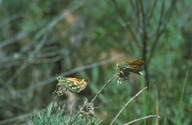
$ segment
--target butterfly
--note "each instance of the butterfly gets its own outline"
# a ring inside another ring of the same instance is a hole
[[[130,72],[136,73],[140,75],[142,74],[139,72],[143,70],[142,65],[145,63],[146,59],[144,58],[139,60],[128,62],[126,63],[131,67],[129,68]]]
[[[60,77],[61,76],[57,77],[58,83],[59,81],[58,85],[64,85],[64,86],[66,89],[67,90],[73,93],[78,93],[86,88],[87,84],[88,84],[87,81],[88,80],[76,78],[70,78]]]

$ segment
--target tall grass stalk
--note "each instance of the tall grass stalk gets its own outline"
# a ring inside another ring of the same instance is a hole
[[[146,97],[145,93],[142,93],[142,97],[143,107],[143,116],[146,116],[147,114],[147,108],[146,101]],[[144,88],[145,84],[144,77],[143,75],[141,78],[141,88]],[[144,125],[146,125],[146,119],[144,122]]]
[[[179,125],[180,125],[178,120],[179,118],[179,117],[181,110],[181,106],[183,99],[185,89],[187,81],[188,75],[189,70],[188,72],[187,70],[186,74],[183,84],[181,96],[179,103],[179,105],[176,117],[176,124]]]
[[[147,96],[148,94],[147,100],[147,104],[146,109],[147,107],[146,112],[147,116],[149,113],[150,102],[151,88],[151,83],[149,83],[148,92]],[[144,123],[144,125],[148,124],[147,123],[147,118]]]
[[[165,94],[164,98],[165,96],[164,101],[164,125],[166,125],[167,119],[167,112],[166,114],[167,110],[166,111],[167,103],[167,89],[168,85],[166,81],[165,85],[166,84],[165,90]]]

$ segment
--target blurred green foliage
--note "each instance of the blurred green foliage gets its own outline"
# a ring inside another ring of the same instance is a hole
[[[134,1],[120,0],[116,1],[127,22],[123,21],[112,0],[98,1],[88,1],[84,0],[80,1],[62,0],[47,1],[37,0],[28,1],[24,0],[5,0],[0,2],[0,88],[1,97],[0,100],[0,123],[8,123],[13,124],[8,118],[11,118],[43,108],[43,104],[48,105],[53,99],[55,95],[52,95],[56,85],[56,76],[63,74],[67,77],[85,78],[89,80],[89,84],[86,89],[74,97],[78,98],[74,107],[74,113],[78,110],[77,105],[81,104],[82,97],[87,97],[89,102],[100,89],[116,72],[115,65],[118,62],[125,62],[141,58],[143,50],[142,32],[142,16],[140,12],[136,12],[136,7],[140,11],[139,0]],[[192,87],[191,83],[192,79],[191,69],[192,65],[192,48],[191,25],[192,27],[191,0],[177,1],[176,5],[169,19],[165,17],[162,20],[166,27],[161,36],[148,66],[148,70],[150,79],[150,89],[135,99],[122,113],[114,124],[122,124],[143,116],[151,114],[156,114],[160,115],[159,124],[170,125],[184,125],[192,124],[191,115],[192,97],[191,93]],[[102,124],[109,124],[126,102],[137,92],[144,87],[144,78],[137,76],[131,76],[130,79],[117,86],[117,81],[113,80],[104,90],[94,104],[96,108],[96,116],[103,120]],[[161,1],[150,1],[143,1],[144,8],[148,21],[146,30],[148,34],[146,59],[149,57],[152,44],[155,38],[156,31],[160,17],[161,5]],[[30,119],[36,124],[42,122],[39,119],[47,120],[66,121],[64,115],[68,113],[70,109],[66,109],[63,114],[59,112],[49,116],[45,112],[39,113],[35,113]],[[121,53],[126,55],[122,58],[116,59],[116,61],[101,66],[96,65],[84,70],[80,68],[76,72],[73,69],[113,57]],[[154,117],[145,121],[140,121],[139,124],[155,124],[156,120]],[[62,106],[67,103],[69,96],[66,95],[60,98]],[[126,23],[128,23],[136,35],[137,43],[130,31],[130,29],[126,27]],[[172,1],[165,1],[165,14]],[[186,72],[188,72],[188,78],[185,82]],[[47,41],[44,44],[40,45],[44,39]],[[14,121],[14,124],[22,123],[19,121]],[[156,3],[155,7],[153,13],[150,13]],[[39,45],[40,49],[36,51]],[[26,121],[24,117],[22,121]]]

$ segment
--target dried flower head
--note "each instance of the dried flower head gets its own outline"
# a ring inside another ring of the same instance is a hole
[[[117,83],[117,84],[121,84],[121,80],[126,81],[124,80],[128,80],[130,74],[134,73],[139,75],[143,75],[142,74],[140,71],[144,70],[142,68],[142,66],[145,62],[145,58],[135,61],[125,63],[121,62],[123,63],[118,63],[116,64],[116,68],[118,72],[118,75],[116,77],[118,78]]]
[[[58,78],[57,76],[58,83],[55,91],[53,92],[58,94],[58,96],[63,95],[63,93],[67,91],[67,90],[73,93],[78,93],[84,89],[85,89],[87,85],[87,81],[85,79],[71,78],[67,78],[60,76]]]
[[[126,65],[125,67],[125,63],[117,63],[116,66],[117,72],[118,70],[118,75],[116,77],[118,78],[117,83],[117,84],[121,84],[121,80],[126,81],[124,80],[128,80],[128,78],[131,73],[127,67]]]
[[[84,98],[84,103],[82,107],[80,107],[79,116],[83,117],[90,118],[94,117],[95,113],[94,115],[94,108],[93,103],[89,103],[87,99],[88,98]]]

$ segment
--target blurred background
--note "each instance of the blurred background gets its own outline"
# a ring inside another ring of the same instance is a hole
[[[97,109],[95,111],[97,117],[103,120],[102,124],[109,124],[119,111],[130,98],[145,86],[150,86],[150,91],[146,91],[143,95],[134,100],[122,113],[115,124],[122,124],[143,116],[150,114],[156,114],[162,117],[158,120],[153,118],[147,121],[148,124],[166,124],[173,125],[178,124],[187,125],[192,124],[191,116],[192,112],[192,87],[191,83],[192,79],[191,75],[192,59],[192,10],[190,0],[171,0],[167,1],[163,0],[107,0],[103,1],[91,0],[29,0],[0,0],[0,110],[0,124],[28,124],[26,117],[35,111],[41,111],[53,101],[56,95],[52,94],[56,87],[57,82],[56,77],[60,76],[82,78],[87,79],[89,83],[86,89],[79,93],[73,95],[76,99],[74,106],[73,112],[78,111],[78,105],[84,104],[82,98],[85,97],[90,101],[98,91],[116,72],[116,62],[124,62],[137,60],[145,57],[146,61],[142,77],[132,74],[128,80],[117,86],[117,79],[113,80],[104,90],[96,101],[94,105]],[[65,104],[70,97],[64,94],[60,99]],[[70,109],[65,108],[66,112]]]

